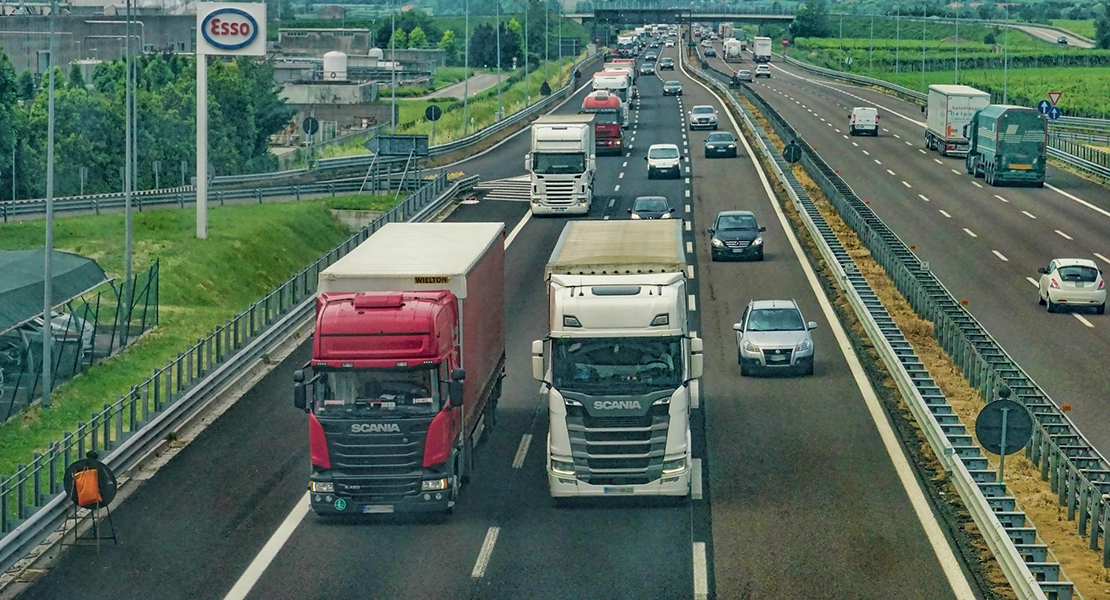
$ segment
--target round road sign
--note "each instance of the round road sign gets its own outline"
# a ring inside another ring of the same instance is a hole
[[[425,111],[425,116],[427,120],[432,121],[436,121],[440,119],[442,115],[442,109],[438,105],[434,104],[430,104]]]
[[[792,140],[789,145],[783,149],[783,159],[790,163],[795,163],[799,161],[801,157],[801,148]]]
[[[302,123],[302,128],[306,134],[310,135],[314,135],[319,129],[319,122],[317,118],[311,117],[306,117]]]
[[[1036,108],[1041,114],[1047,115],[1052,107],[1052,103],[1047,99],[1043,99],[1037,103]]]
[[[1024,405],[1009,399],[1000,399],[989,403],[981,410],[976,420],[975,427],[977,438],[984,448],[993,454],[1006,455],[1012,454],[1024,448],[1031,438],[1033,427],[1033,419]],[[1005,418],[1005,449],[1002,446],[1004,416]]]

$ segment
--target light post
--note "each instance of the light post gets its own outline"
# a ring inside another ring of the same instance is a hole
[[[927,0],[923,0],[922,35],[921,55],[922,59],[921,70],[921,79],[922,83],[921,86],[922,91],[926,91],[925,76],[926,56],[925,51],[927,16]]]
[[[47,155],[46,210],[45,241],[44,248],[43,302],[42,380],[43,388],[42,407],[50,408],[53,376],[52,343],[53,339],[52,318],[52,266],[54,201],[55,91],[55,15],[57,8],[56,0],[52,0],[49,24],[50,29],[48,47],[48,132]]]
[[[465,18],[464,22],[465,36],[464,63],[464,86],[463,119],[464,136],[468,133],[469,121],[468,113],[469,83],[470,74],[469,71],[469,49],[470,45],[469,38],[470,33],[469,20],[469,0],[465,0],[464,4]]]
[[[1003,85],[1003,104],[1008,104],[1008,49],[1009,27],[1005,27],[1004,40],[1004,62]],[[1005,19],[1008,20],[1008,8],[1004,6],[1004,10],[1006,10],[1006,14]]]
[[[899,57],[900,59],[900,3],[896,3],[896,68],[895,81],[898,81],[900,70]]]
[[[122,321],[123,325],[120,329],[120,346],[126,343],[130,320],[130,309],[133,297],[132,274],[132,214],[133,164],[133,139],[134,135],[132,119],[133,115],[132,108],[133,99],[132,88],[132,80],[134,76],[130,47],[131,37],[131,1],[127,0],[126,6],[125,45],[125,142],[126,146],[125,153],[124,193],[125,199],[125,240],[124,257],[125,267]]]
[[[871,12],[870,35],[869,62],[869,75],[874,76],[873,67],[874,34],[874,27],[875,9],[873,6]]]
[[[956,4],[956,15],[955,28],[956,32],[955,47],[955,61],[954,80],[954,84],[959,84],[959,48],[960,44],[959,29],[959,3]]]
[[[397,61],[396,57],[395,40],[396,31],[395,22],[395,9],[391,0],[390,6],[391,28],[390,46],[391,54],[390,66],[391,72],[391,118],[390,116],[392,134],[396,135],[396,123],[397,119],[396,106],[396,86],[397,82],[396,75],[396,69]]]
[[[525,108],[530,105],[530,97],[528,76],[529,56],[529,47],[528,49],[529,33],[528,20],[530,0],[524,0],[525,8],[524,19],[525,21],[524,25],[525,41],[523,55],[524,53],[524,66]]]
[[[495,0],[496,8],[496,33],[497,91],[498,106],[497,111],[497,120],[500,121],[503,117],[502,95],[501,56],[500,33],[501,28],[500,13],[500,0]]]

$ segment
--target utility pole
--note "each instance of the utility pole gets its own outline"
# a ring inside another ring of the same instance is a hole
[[[959,49],[960,45],[959,28],[959,3],[956,4],[956,14],[955,29],[956,27],[955,63],[954,84],[959,84]]]
[[[464,64],[464,86],[463,119],[464,136],[468,134],[469,124],[468,108],[470,71],[469,70],[469,51],[470,43],[469,38],[470,34],[469,19],[469,0],[464,1],[465,19],[464,18],[465,37]]]
[[[54,196],[55,98],[55,17],[57,9],[56,0],[52,0],[49,24],[50,29],[48,47],[48,131],[45,238],[44,251],[44,279],[42,363],[41,367],[43,388],[42,404],[43,408],[50,408],[53,383],[53,370],[52,347],[53,338],[52,319],[52,263],[53,241]]]
[[[13,135],[12,156],[12,194],[11,198],[13,201],[17,199],[16,186],[16,157],[17,141]]]
[[[133,140],[132,105],[133,101],[132,86],[133,75],[131,49],[131,0],[126,1],[125,49],[125,164],[124,190],[125,200],[125,268],[122,325],[120,329],[120,346],[126,345],[130,321],[130,313],[133,297],[132,274],[132,222],[133,156]]]
[[[1005,27],[1004,50],[1004,61],[1003,94],[1003,104],[1008,104],[1008,40],[1010,27]],[[1008,8],[1003,7],[1006,11],[1006,20],[1008,20]]]
[[[549,53],[550,45],[548,24],[549,24],[550,5],[548,4],[548,0],[544,0],[544,14],[545,20],[544,39],[545,53],[544,58],[545,62],[544,67],[544,78],[545,82],[549,80]]]
[[[872,6],[871,12],[870,35],[869,62],[869,75],[873,77],[873,61],[874,39],[874,28],[875,8]]]
[[[927,0],[923,0],[923,7],[922,30],[922,44],[921,48],[922,52],[921,57],[922,57],[921,74],[921,88],[923,92],[927,91],[925,75],[926,57],[925,51],[927,16]]]
[[[524,73],[525,95],[525,109],[530,105],[530,98],[528,76],[529,54],[528,42],[529,38],[529,33],[528,20],[530,0],[524,0],[525,6],[524,21],[525,19],[524,28],[525,37],[524,52]]]
[[[501,56],[500,33],[501,25],[500,16],[500,0],[495,0],[496,8],[496,41],[497,63],[497,96],[498,100],[497,119],[499,122],[503,117],[502,94],[501,63]]]
[[[391,32],[390,42],[391,58],[390,64],[391,72],[391,128],[394,135],[396,134],[397,115],[396,110],[396,84],[397,86],[396,72],[397,58],[396,60],[395,37],[396,32],[395,21],[395,8],[392,1],[390,2]]]
[[[896,3],[896,73],[895,80],[896,84],[898,81],[900,69],[899,59],[900,55],[900,3]]]

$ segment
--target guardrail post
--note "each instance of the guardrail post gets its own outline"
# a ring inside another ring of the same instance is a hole
[[[92,201],[94,209],[94,214],[96,215],[100,215],[100,205],[99,200],[94,198]]]
[[[49,478],[48,493],[55,496],[60,491],[59,487],[61,482],[58,479],[58,463],[60,443],[55,441],[51,443],[48,453],[50,457],[49,466]]]
[[[1089,504],[1090,485],[1081,485],[1079,497],[1079,517],[1077,525],[1078,532],[1081,536],[1086,535],[1087,529],[1087,522],[1089,510],[1088,504]]]
[[[15,482],[17,493],[17,519],[21,521],[26,518],[26,504],[24,480],[18,480]],[[25,464],[17,464],[16,472],[18,478],[18,474],[24,472],[27,467]]]
[[[263,203],[263,198],[262,193],[260,189],[257,188],[254,190],[258,203],[261,204]]]
[[[100,425],[98,419],[98,414],[93,412],[88,423],[88,427],[91,435],[90,441],[91,445],[91,450],[95,452],[99,451],[100,447],[99,442]]]
[[[1099,528],[1101,523],[1100,512],[1104,504],[1102,497],[1096,487],[1093,491],[1093,498],[1091,504],[1091,529],[1089,537],[1089,549],[1094,550],[1098,549]]]
[[[2,217],[4,223],[8,223],[8,218],[7,209],[6,205],[0,205],[0,217]]]
[[[6,533],[9,529],[9,483],[7,479],[0,481],[0,533]]]
[[[176,196],[178,201],[179,207],[180,208],[184,208],[184,194],[178,193]]]
[[[188,351],[185,356],[186,360],[186,367],[187,377],[185,383],[185,388],[192,384],[194,375],[193,366],[193,354],[197,346],[196,345]],[[200,342],[198,338],[197,342],[198,346]],[[181,386],[179,386],[179,393],[181,389]]]
[[[41,463],[43,455],[38,452],[34,452],[31,466],[32,468],[33,486],[32,484],[33,493],[32,506],[40,506],[42,497],[41,474]]]
[[[301,200],[301,195],[300,186],[296,184],[293,188],[296,198],[297,201]]]

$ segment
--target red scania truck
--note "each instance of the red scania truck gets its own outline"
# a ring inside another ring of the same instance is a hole
[[[619,155],[623,153],[623,134],[622,127],[624,107],[619,97],[604,90],[598,90],[587,95],[584,99],[579,114],[594,114],[595,145],[596,153],[609,153]]]
[[[294,405],[308,413],[311,470],[309,484],[311,508],[319,514],[384,513],[419,511],[451,513],[461,486],[471,474],[474,447],[488,436],[495,423],[505,363],[504,304],[504,229],[502,223],[391,223],[383,227],[355,249],[320,273],[311,361],[294,375]]]

